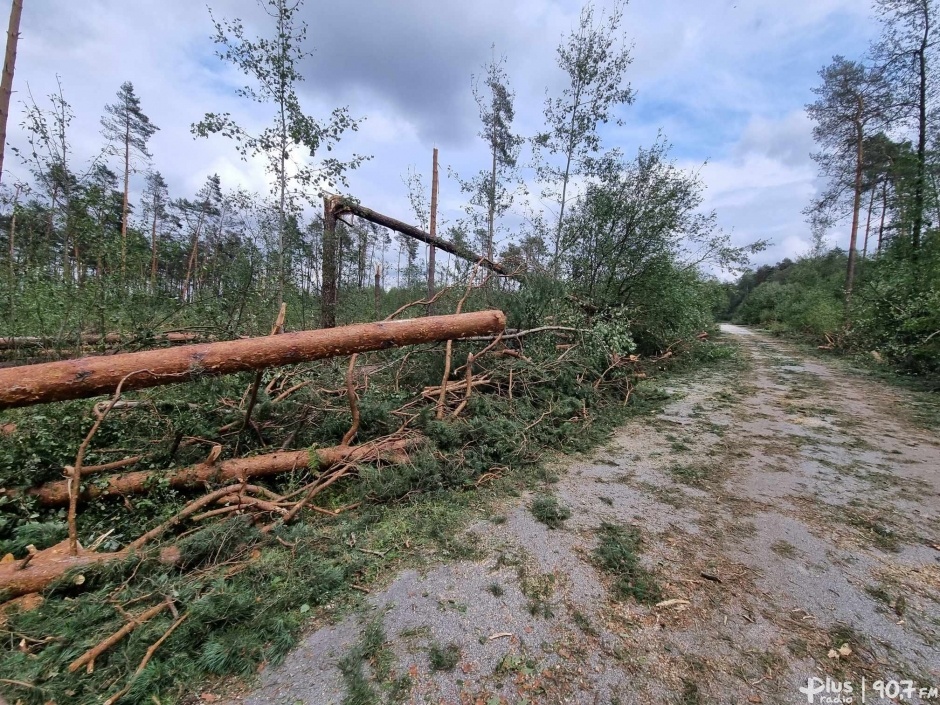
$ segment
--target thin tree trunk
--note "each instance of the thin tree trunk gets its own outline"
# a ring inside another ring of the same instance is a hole
[[[187,264],[187,268],[181,289],[181,300],[185,301],[187,297],[187,291],[198,260],[198,245],[201,231],[208,207],[208,199],[203,205],[203,209],[201,212],[194,231],[193,242],[189,259]]]
[[[435,146],[433,150],[432,163],[432,177],[430,211],[429,229],[429,233],[432,238],[436,238],[437,228],[438,190],[439,186],[438,165],[438,150]],[[428,264],[428,300],[432,299],[435,293],[436,261],[436,247],[432,244],[429,245]],[[431,313],[432,304],[428,304],[428,313]],[[488,258],[492,260],[492,255]]]
[[[574,138],[575,123],[578,109],[580,106],[580,94],[581,86],[579,86],[575,94],[571,120],[569,128],[568,142],[566,156],[566,166],[563,180],[559,216],[555,240],[553,267],[554,274],[556,278],[559,276],[559,261],[561,241],[563,229],[567,187],[570,177],[570,170],[574,149],[572,142]]]
[[[847,315],[850,309],[852,293],[854,282],[856,262],[857,239],[858,233],[864,167],[863,160],[864,155],[863,148],[863,126],[859,118],[855,122],[857,147],[856,152],[856,165],[853,202],[853,214],[850,235],[845,292],[845,308]],[[859,115],[862,111],[862,101],[859,97]]]
[[[380,303],[381,291],[382,291],[381,286],[382,266],[380,264],[376,264],[375,268],[374,283],[374,307],[376,320],[379,320]]]
[[[10,14],[6,50],[2,76],[0,80],[0,180],[2,177],[3,161],[6,141],[9,113],[19,34],[19,28],[23,5],[23,0],[13,0]]]
[[[871,190],[871,194],[867,214],[866,228],[865,233],[863,255],[863,259],[867,258],[867,254],[873,207],[875,192],[874,186]]]
[[[919,74],[919,100],[917,162],[917,169],[915,181],[915,193],[914,216],[911,241],[913,251],[915,256],[920,247],[924,210],[924,200],[926,165],[927,117],[927,73],[926,56],[930,28],[929,5],[924,1],[924,32],[921,45],[917,54]]]
[[[887,206],[887,178],[885,178],[882,184],[882,208],[878,236],[878,243],[877,247],[879,254],[882,250]]]
[[[129,198],[130,154],[130,116],[128,115],[126,119],[125,144],[124,167],[124,187],[122,205],[121,240],[121,271],[122,285],[126,285],[126,264]]]
[[[322,242],[321,318],[320,323],[321,328],[333,328],[336,324],[336,296],[337,282],[336,259],[336,218],[330,197],[324,197],[324,218]]]
[[[150,272],[150,285],[151,293],[156,292],[157,258],[157,235],[158,213],[161,205],[156,192],[154,196],[153,209],[152,234],[151,240],[152,242],[152,254]]]
[[[329,206],[335,217],[348,213],[389,229],[427,244],[433,244],[438,249],[449,253],[501,275],[509,275],[506,269],[482,256],[465,249],[451,242],[423,231],[416,227],[372,210],[354,202],[337,197],[331,197],[329,201]]]
[[[492,142],[491,146],[492,158],[490,189],[488,201],[488,223],[487,246],[487,258],[492,262],[494,258],[493,253],[494,242],[494,228],[496,201],[497,156],[497,145],[495,109],[494,111]]]

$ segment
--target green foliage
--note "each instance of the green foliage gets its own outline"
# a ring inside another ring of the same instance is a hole
[[[616,599],[625,600],[632,597],[637,601],[646,604],[653,604],[661,600],[661,591],[652,573],[642,566],[638,553],[641,546],[640,530],[635,527],[625,527],[604,522],[598,529],[599,543],[593,554],[598,566],[613,577],[613,594]]]
[[[534,499],[530,506],[530,510],[535,518],[544,524],[550,529],[559,529],[563,524],[571,515],[571,510],[567,507],[558,503],[557,497],[551,496],[539,496]]]
[[[461,652],[460,648],[457,644],[451,643],[444,645],[435,642],[429,647],[428,655],[431,668],[435,671],[453,671],[456,667],[460,659]]]
[[[841,352],[869,354],[873,351],[901,372],[935,376],[940,370],[940,323],[940,237],[933,231],[925,239],[917,257],[912,257],[908,246],[902,241],[891,244],[880,253],[859,262],[857,279],[847,320],[844,300],[845,254],[839,250],[764,267],[742,276],[730,301],[731,315],[736,322],[765,326],[775,331],[803,337],[814,343],[835,343]]]

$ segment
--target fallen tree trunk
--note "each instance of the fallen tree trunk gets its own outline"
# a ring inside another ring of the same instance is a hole
[[[351,214],[408,236],[473,263],[478,263],[483,267],[501,275],[512,276],[503,266],[451,242],[440,238],[411,225],[372,210],[352,201],[335,195],[327,202],[334,218],[346,214]]]
[[[477,335],[498,333],[505,328],[505,316],[500,310],[380,322],[216,343],[46,363],[0,370],[0,409],[71,399],[91,397],[111,392],[124,379],[124,391],[181,382],[209,375],[218,375],[297,363],[405,345],[471,337]]]
[[[67,540],[48,549],[36,553],[34,558],[24,567],[22,560],[0,564],[0,592],[7,598],[12,598],[27,594],[40,592],[53,582],[73,569],[81,569],[98,563],[125,559],[128,554],[123,551],[111,553],[99,553],[91,551],[80,551],[78,555],[70,554]]]
[[[249,479],[269,476],[306,467],[313,471],[322,471],[341,463],[363,463],[400,454],[415,442],[411,439],[390,441],[379,441],[358,446],[340,446],[318,449],[279,452],[212,463],[204,463],[173,471],[138,471],[113,476],[103,485],[89,484],[82,491],[79,498],[84,501],[104,496],[138,494],[146,492],[157,482],[166,483],[175,488],[193,488],[209,483],[222,483],[238,479]],[[60,506],[69,503],[68,480],[45,483],[26,492],[45,506]]]

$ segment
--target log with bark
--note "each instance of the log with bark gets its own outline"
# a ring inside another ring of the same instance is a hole
[[[318,473],[341,463],[367,463],[383,458],[398,459],[404,451],[416,442],[411,439],[382,440],[357,446],[342,446],[294,451],[284,451],[211,463],[202,463],[185,468],[169,471],[138,471],[112,476],[104,484],[89,484],[83,488],[79,497],[83,502],[99,497],[145,493],[156,483],[167,483],[172,487],[181,489],[198,487],[210,483],[222,483],[238,479],[260,478],[304,468]],[[36,497],[42,506],[62,506],[69,502],[68,480],[63,480],[44,484],[28,490],[28,494]]]
[[[337,196],[328,199],[328,207],[334,219],[345,214],[350,214],[418,240],[470,262],[475,263],[498,274],[506,276],[513,276],[504,267],[482,256],[472,252],[456,244],[438,237],[413,226],[365,207],[353,201]]]
[[[0,409],[71,399],[90,397],[112,392],[121,380],[127,378],[123,389],[130,390],[182,382],[210,375],[218,375],[297,363],[405,345],[464,338],[501,332],[505,327],[505,315],[497,309],[466,314],[459,314],[380,322],[231,341],[39,364],[0,370]]]

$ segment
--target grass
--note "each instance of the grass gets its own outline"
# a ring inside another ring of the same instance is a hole
[[[604,522],[598,529],[599,543],[593,554],[598,566],[613,578],[612,592],[616,600],[632,599],[644,604],[654,604],[661,600],[662,592],[653,574],[641,565],[638,552],[642,544],[639,528],[616,525]]]
[[[571,613],[572,620],[581,631],[590,636],[597,636],[598,634],[597,630],[592,626],[588,618],[578,610],[574,609]]]
[[[381,618],[376,618],[366,624],[359,641],[340,659],[337,665],[343,679],[345,690],[343,705],[379,705],[383,704],[382,690],[393,691],[399,695],[404,696],[410,684],[398,679],[390,679],[393,657],[391,651],[386,648],[386,638]],[[394,697],[392,703],[401,699]],[[367,676],[366,665],[370,671]]]
[[[19,635],[0,648],[0,670],[34,686],[31,690],[9,687],[5,693],[11,701],[98,703],[124,686],[150,646],[165,633],[175,618],[165,611],[97,658],[94,674],[67,674],[62,666],[126,624],[115,603],[134,614],[170,594],[190,616],[173,632],[131,687],[128,702],[191,700],[207,678],[252,677],[262,662],[275,667],[292,648],[312,617],[331,619],[361,607],[361,588],[375,589],[405,567],[481,555],[476,539],[462,531],[471,521],[488,517],[497,524],[507,520],[499,508],[505,498],[558,478],[541,464],[549,449],[582,452],[608,439],[610,430],[627,417],[658,411],[667,400],[655,380],[643,380],[624,409],[621,394],[610,394],[563,372],[554,385],[532,385],[532,397],[519,392],[512,402],[486,391],[475,395],[458,421],[436,421],[433,411],[416,417],[414,426],[426,439],[426,446],[392,472],[363,467],[355,481],[338,483],[316,498],[325,509],[359,503],[359,507],[334,518],[312,513],[265,536],[243,518],[185,527],[186,538],[168,537],[181,549],[183,565],[169,569],[149,553],[131,561],[85,570],[81,589],[68,579],[44,592],[45,601],[36,611],[11,613],[3,632]],[[127,395],[149,402],[136,410],[112,414],[96,436],[85,462],[100,463],[115,459],[109,450],[153,448],[145,466],[161,470],[205,461],[206,447],[195,444],[175,447],[174,438],[216,438],[220,426],[231,421],[231,410],[218,399],[240,399],[252,377],[235,375]],[[17,424],[16,433],[0,437],[0,485],[12,488],[59,477],[93,421],[90,402],[78,401],[4,412],[0,420]],[[333,388],[345,373],[344,362],[324,361],[295,372],[314,382],[278,406],[260,399],[257,417],[266,446],[277,448],[294,434],[292,447],[321,447],[337,443],[349,425],[349,413],[328,411],[316,388]],[[146,496],[90,503],[78,517],[82,544],[114,528],[102,550],[113,550],[176,513],[193,495],[158,485]],[[62,513],[4,497],[0,499],[0,551],[22,559],[29,543],[44,548],[62,537]],[[408,688],[388,670],[380,622],[341,661],[353,705],[391,698],[393,686],[379,686],[374,676],[385,673],[400,691]],[[363,442],[397,429],[401,420],[391,413],[411,397],[374,374],[360,400]],[[439,355],[414,356],[400,377],[403,391],[439,382]],[[532,580],[526,596],[537,614],[551,614],[551,581]],[[223,458],[247,455],[264,450],[253,433],[226,440]],[[268,483],[272,490],[288,494],[312,479],[304,468]],[[553,497],[549,521],[561,525],[571,513]],[[362,365],[393,357],[402,351],[362,355]],[[22,637],[35,646],[25,652],[16,647]],[[545,345],[545,358],[555,360],[555,346]],[[687,371],[701,366],[702,360],[686,359]],[[522,386],[524,371],[515,370],[515,379]],[[400,363],[383,373],[393,378]],[[537,345],[526,353],[537,359]]]
[[[774,552],[782,557],[792,559],[797,558],[798,552],[795,546],[789,542],[781,539],[773,543],[770,548]]]
[[[503,587],[498,583],[494,582],[487,587],[487,591],[495,597],[501,597],[505,591]]]
[[[720,471],[716,464],[704,462],[696,462],[687,464],[675,463],[669,467],[669,471],[673,478],[680,483],[695,487],[703,487],[710,480],[716,479],[719,475]]]
[[[875,546],[887,552],[900,552],[902,544],[898,533],[881,523],[876,519],[866,515],[855,509],[848,507],[844,507],[840,515],[847,524],[860,530],[865,537]]]
[[[451,643],[444,645],[435,642],[429,647],[428,654],[430,666],[435,671],[451,671],[455,669],[460,659],[461,651],[457,644]]]
[[[530,511],[537,520],[544,524],[550,529],[559,529],[563,524],[571,515],[571,510],[567,507],[559,503],[556,497],[549,495],[542,495],[534,499],[530,506]]]

